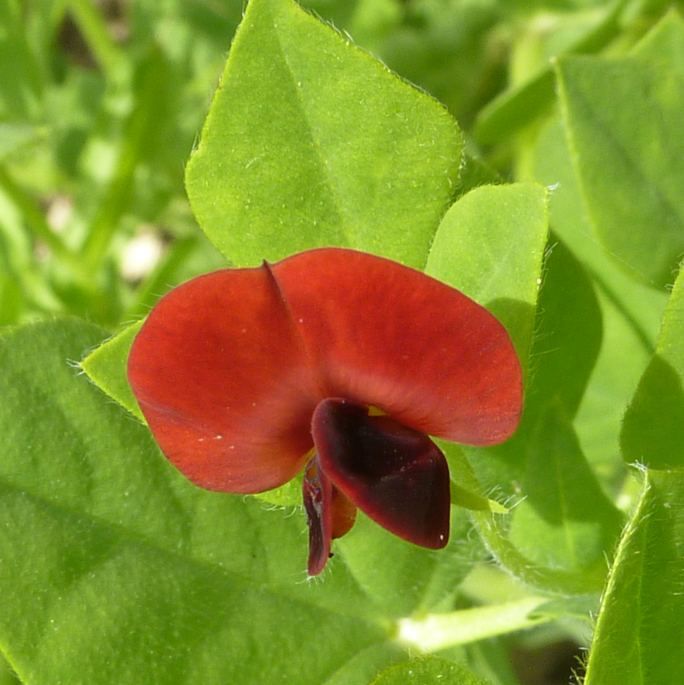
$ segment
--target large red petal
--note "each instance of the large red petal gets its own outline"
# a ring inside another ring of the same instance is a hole
[[[450,485],[448,469],[444,456],[428,437],[403,426],[387,416],[368,416],[366,408],[337,399],[331,398],[322,401],[315,410],[312,421],[312,429],[321,472],[353,503],[383,527],[404,539],[424,547],[441,548],[447,544],[449,532],[450,500]]]
[[[127,367],[132,389],[156,439],[165,455],[192,481],[209,489],[246,493],[262,491],[286,483],[304,466],[306,452],[311,448],[310,421],[318,396],[312,372],[277,286],[267,266],[259,268],[222,270],[194,279],[168,293],[152,311],[133,344]]]
[[[378,406],[394,419],[421,432],[480,446],[500,442],[510,436],[518,425],[522,400],[521,368],[507,331],[489,312],[458,291],[412,269],[378,257],[350,250],[327,248],[300,253],[271,267],[310,357],[320,368],[323,397],[342,397],[362,404]]]

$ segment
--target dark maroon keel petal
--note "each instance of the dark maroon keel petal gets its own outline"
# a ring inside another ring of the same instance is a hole
[[[319,403],[313,415],[312,431],[321,471],[352,502],[383,527],[400,537],[415,544],[430,548],[441,548],[447,544],[449,532],[450,502],[450,488],[448,466],[442,453],[427,436],[400,424],[387,416],[369,416],[366,408],[340,399],[326,399]]]
[[[313,457],[306,466],[303,483],[303,498],[309,531],[309,543],[308,572],[309,576],[318,575],[324,568],[330,556],[330,552],[332,536],[332,486],[329,480],[319,467],[317,458]]]

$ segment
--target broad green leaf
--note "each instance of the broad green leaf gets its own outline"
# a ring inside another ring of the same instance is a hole
[[[655,355],[651,360],[640,381],[636,392],[625,415],[621,437],[621,442],[625,459],[632,462],[638,462],[655,469],[684,468],[684,270],[682,270],[676,281],[665,312]]]
[[[433,685],[487,685],[487,681],[475,675],[464,666],[438,657],[429,657],[417,658],[392,667],[386,670],[370,683],[370,685]]]
[[[345,245],[381,254],[415,266],[422,266],[439,220],[454,190],[461,158],[461,139],[456,124],[444,108],[423,93],[409,86],[341,35],[300,9],[292,0],[251,0],[233,43],[222,81],[212,104],[198,147],[187,166],[186,183],[190,200],[202,228],[218,248],[236,264],[256,264],[265,258],[278,259],[298,250],[324,245]]]
[[[551,401],[547,410],[540,417],[527,439],[526,450],[527,454],[524,484],[526,499],[513,509],[509,538],[516,547],[533,562],[546,567],[571,570],[598,567],[598,573],[605,568],[605,558],[611,554],[622,524],[622,517],[602,491],[583,454],[574,431],[558,401]]]
[[[540,281],[541,266],[547,235],[546,195],[542,187],[532,184],[513,184],[500,186],[483,186],[471,191],[458,200],[446,214],[435,236],[426,265],[427,273],[461,290],[494,313],[507,328],[522,359],[527,360]]]
[[[61,682],[111,685],[248,682],[270,684],[277,680],[315,685],[370,646],[387,641],[389,627],[348,575],[344,565],[335,560],[319,583],[304,583],[305,539],[303,518],[266,510],[255,500],[199,490],[180,476],[159,454],[145,429],[108,401],[67,363],[104,335],[100,330],[71,320],[24,327],[0,338],[1,390],[0,427],[5,447],[0,467],[0,520],[5,522],[0,535],[0,595],[0,643],[23,681],[39,683]]]
[[[681,627],[684,610],[684,594],[682,590],[682,560],[684,556],[684,471],[647,472],[640,502],[623,534],[607,584],[590,651],[585,685],[658,685],[677,682],[681,679],[684,648],[684,632]]]
[[[535,337],[531,355],[533,373],[526,400],[526,417],[530,418],[545,411],[551,401],[557,399],[566,415],[571,419],[576,414],[597,358],[601,343],[602,331],[601,313],[592,284],[581,264],[563,244],[552,237],[549,254],[545,263],[544,279],[539,300],[538,318],[535,324]]]
[[[584,57],[563,59],[557,64],[561,104],[576,167],[592,224],[606,249],[626,268],[649,284],[660,287],[672,282],[676,267],[684,251],[684,201],[681,190],[684,180],[684,127],[681,116],[684,105],[684,66],[635,58],[605,59]]]

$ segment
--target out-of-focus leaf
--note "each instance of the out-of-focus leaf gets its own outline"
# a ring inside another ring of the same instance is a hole
[[[39,111],[43,83],[38,65],[26,38],[22,23],[22,6],[18,0],[4,0],[0,5],[0,119],[6,120],[25,121],[36,117]]]
[[[585,685],[658,685],[677,682],[682,674],[681,656],[684,652],[684,631],[680,630],[684,607],[684,593],[682,589],[682,560],[684,556],[684,469],[661,472],[647,472],[644,476],[644,487],[640,502],[623,534],[605,591],[590,652]]]
[[[500,143],[517,132],[551,107],[554,99],[554,82],[553,65],[550,61],[535,75],[501,94],[480,112],[476,126],[476,135],[479,141],[486,144]],[[564,54],[597,52],[619,33],[619,18],[627,0],[616,0],[608,8],[600,19],[595,23],[580,37],[564,49]]]
[[[415,266],[422,266],[435,230],[456,184],[461,156],[461,138],[455,122],[439,104],[391,74],[387,69],[289,0],[252,0],[235,38],[220,87],[211,106],[198,148],[190,159],[186,174],[188,193],[199,222],[211,240],[236,264],[256,264],[265,258],[278,259],[298,250],[323,245],[345,245],[381,254]]]
[[[659,287],[672,283],[680,259],[684,253],[684,200],[680,191],[684,181],[684,127],[681,116],[684,105],[684,66],[633,57],[617,59],[579,57],[562,59],[557,66],[562,109],[578,174],[592,224],[605,247],[621,265],[649,284]],[[635,198],[627,203],[624,198]]]
[[[33,141],[43,134],[43,130],[33,125],[16,123],[0,122],[0,162],[12,153]]]
[[[644,372],[624,419],[621,442],[625,459],[631,462],[638,462],[654,469],[684,468],[684,270],[682,270],[676,281],[665,312],[655,355]]]

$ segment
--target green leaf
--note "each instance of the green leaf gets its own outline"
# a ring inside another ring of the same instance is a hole
[[[590,653],[585,683],[589,685],[658,685],[679,681],[682,671],[681,656],[684,652],[684,632],[680,629],[684,608],[684,594],[682,590],[682,560],[684,556],[684,470],[675,470],[668,472],[647,472],[640,502],[623,534],[605,592]]]
[[[509,539],[506,525],[508,517],[497,515],[486,511],[470,510],[469,515],[476,530],[490,554],[505,570],[530,587],[561,595],[580,595],[599,591],[603,583],[605,573],[596,566],[586,569],[569,571],[565,569],[548,567],[532,561],[521,552]],[[471,491],[477,492],[482,490],[470,461],[457,445],[441,442],[440,444],[447,457],[452,473],[458,473],[459,480]],[[483,457],[482,461],[492,458],[496,454],[491,450],[479,450],[479,456],[474,450],[472,464],[478,464],[478,456]]]
[[[684,269],[677,278],[665,312],[656,351],[641,379],[636,392],[625,415],[621,437],[624,458],[629,461],[641,463],[655,469],[684,468]]]
[[[372,681],[371,685],[433,685],[488,685],[486,681],[475,675],[464,666],[438,657],[425,657],[411,660],[387,669]]]
[[[640,58],[663,63],[667,65],[677,65],[680,70],[684,67],[684,19],[673,7],[662,19],[634,48],[633,54]]]
[[[581,400],[597,357],[601,339],[601,315],[591,284],[581,265],[561,243],[554,241],[545,261],[543,279],[534,327],[535,335],[529,357],[531,367],[525,389],[525,405],[521,424],[513,438],[504,444],[483,450],[469,449],[468,453],[474,457],[472,463],[485,489],[507,487],[509,496],[514,494],[511,484],[520,482],[526,474],[527,445],[551,403],[557,402],[569,420],[574,416]],[[548,475],[550,481],[556,481],[552,470]],[[545,469],[551,469],[552,464],[544,461]],[[583,335],[576,335],[579,329]]]
[[[547,234],[546,194],[542,187],[534,184],[513,184],[501,186],[483,186],[471,191],[458,200],[446,214],[435,236],[426,265],[427,273],[461,290],[494,313],[507,328],[524,363],[527,358],[532,334],[537,296],[539,290],[541,266]]]
[[[450,539],[447,547],[436,552],[409,544],[390,534],[359,512],[353,529],[346,535],[333,543],[357,583],[385,614],[397,618],[413,614],[450,609],[459,584],[470,571],[474,561],[483,557],[482,546],[470,535],[470,525],[467,517],[458,509],[452,508]],[[403,588],[402,594],[397,595],[397,584]]]
[[[236,35],[222,80],[209,113],[198,148],[187,166],[186,183],[191,203],[202,228],[215,245],[236,264],[256,264],[265,258],[278,259],[298,250],[324,245],[352,246],[422,268],[435,230],[453,192],[461,158],[461,136],[454,121],[440,104],[394,76],[385,67],[289,0],[251,0]]]
[[[684,126],[681,115],[684,105],[684,65],[628,57],[620,59],[572,58],[561,60],[558,65],[560,99],[576,167],[592,224],[605,247],[621,265],[651,285],[662,286],[672,282],[677,265],[684,251],[684,200],[681,190],[684,180]]]
[[[271,684],[275,680],[317,685],[372,646],[387,643],[390,627],[350,577],[345,566],[334,559],[322,582],[304,583],[305,538],[303,518],[265,510],[258,501],[200,490],[184,479],[162,458],[145,429],[109,402],[67,363],[104,335],[99,329],[72,320],[23,327],[1,337],[0,426],[5,447],[0,467],[0,518],[4,523],[0,537],[0,592],[4,602],[0,617],[0,643],[23,681],[41,683],[56,682],[112,685],[245,682]]]
[[[20,682],[16,676],[13,670],[7,662],[3,655],[0,652],[0,685],[20,685]]]
[[[600,349],[602,334],[601,313],[592,284],[582,265],[561,242],[553,241],[545,265],[544,279],[541,291],[536,326],[536,334],[531,354],[534,371],[526,399],[526,415],[528,419],[544,412],[552,400],[557,399],[568,418],[574,417],[580,404]]]
[[[111,338],[98,346],[81,361],[81,367],[92,381],[103,391],[144,423],[144,418],[131,389],[126,374],[126,362],[135,337],[142,326],[143,320],[128,326]]]
[[[621,515],[602,491],[583,454],[572,426],[558,401],[551,401],[547,410],[540,417],[528,438],[526,446],[527,455],[524,482],[526,499],[513,509],[509,538],[516,547],[534,563],[553,568],[575,570],[596,567],[599,574],[605,567],[605,559],[611,554],[622,524]]]
[[[600,351],[577,413],[575,427],[587,458],[610,481],[615,482],[615,476],[622,473],[623,466],[618,441],[625,406],[632,397],[640,376],[655,349],[655,341],[667,295],[633,279],[602,248],[589,222],[572,164],[562,123],[556,116],[541,131],[533,149],[528,174],[554,189],[549,193],[551,224],[564,243],[577,258],[591,278],[600,306],[603,331]],[[568,346],[559,339],[547,347],[546,355],[559,345]],[[585,340],[588,330],[587,325],[582,325]]]
[[[550,57],[543,68],[521,83],[517,84],[505,91],[482,109],[477,119],[475,132],[478,140],[485,144],[501,143],[551,109],[555,97],[553,67]],[[590,53],[598,51],[619,33],[619,18],[625,4],[626,0],[616,0],[595,23],[563,50],[563,54]],[[566,28],[567,21],[561,25]]]

